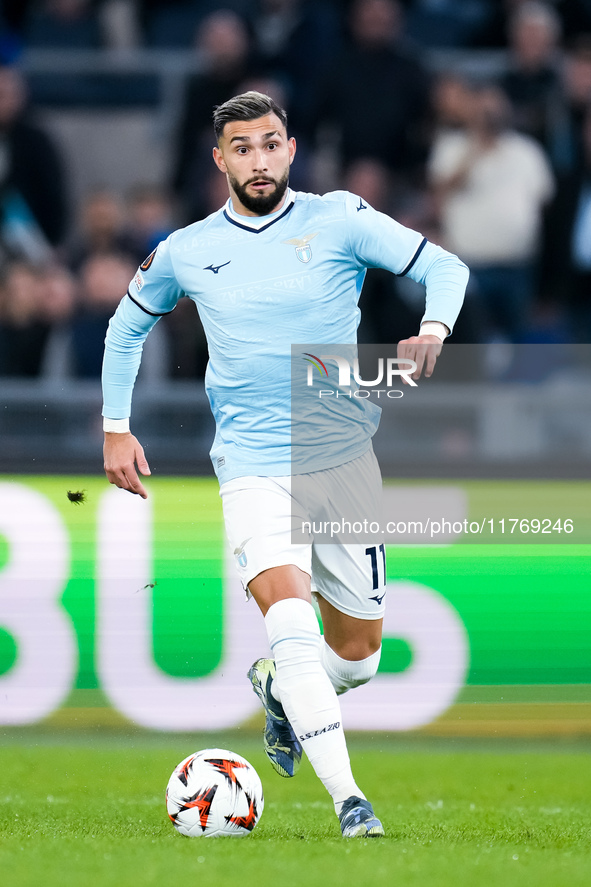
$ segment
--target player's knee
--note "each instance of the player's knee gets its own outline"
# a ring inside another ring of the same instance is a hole
[[[356,641],[352,647],[347,647],[339,653],[344,658],[351,661],[355,661],[368,659],[376,653],[381,653],[381,638],[376,638],[368,637]]]
[[[381,653],[381,646],[365,658],[356,660],[342,658],[324,642],[322,646],[322,661],[325,669],[337,693],[341,694],[364,684],[373,678],[377,672]]]

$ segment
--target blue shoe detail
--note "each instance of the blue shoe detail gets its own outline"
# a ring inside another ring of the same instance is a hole
[[[302,755],[302,747],[295,734],[280,703],[273,696],[271,692],[271,685],[276,673],[274,660],[262,658],[256,661],[248,671],[248,677],[265,710],[266,720],[263,737],[265,751],[274,769],[283,777],[293,777],[299,768]]]
[[[384,831],[381,823],[374,813],[372,806],[369,801],[352,796],[343,803],[339,817],[340,824],[343,837],[384,837]]]

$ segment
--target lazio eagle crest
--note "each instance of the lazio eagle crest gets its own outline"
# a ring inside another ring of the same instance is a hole
[[[315,236],[316,238],[318,232],[299,238],[292,238],[281,242],[296,247],[296,255],[299,260],[304,263],[308,263],[312,257],[312,252],[310,242]]]

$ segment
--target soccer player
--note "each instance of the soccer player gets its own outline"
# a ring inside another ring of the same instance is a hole
[[[144,339],[159,317],[172,311],[182,295],[194,300],[207,336],[209,356],[205,385],[217,426],[211,456],[220,484],[226,530],[242,582],[261,610],[274,658],[255,661],[248,675],[266,710],[265,749],[277,773],[293,777],[304,751],[333,800],[343,836],[382,836],[383,827],[352,774],[337,696],[372,679],[380,659],[385,577],[376,584],[376,568],[359,543],[314,545],[313,538],[294,543],[291,536],[291,345],[307,343],[355,343],[359,317],[358,300],[366,268],[376,265],[426,284],[426,312],[419,333],[401,343],[402,356],[415,359],[418,374],[430,375],[444,338],[450,333],[462,302],[469,271],[458,259],[345,191],[319,195],[293,192],[287,184],[296,142],[287,136],[285,112],[264,94],[249,92],[233,98],[215,109],[213,161],[227,177],[230,198],[218,212],[170,235],[141,265],[108,328],[103,374],[106,475],[112,484],[146,498],[147,492],[137,473],[151,474],[142,447],[129,430],[132,392]],[[312,448],[310,462],[298,470],[311,478],[314,491],[338,488],[379,489],[381,482],[370,440],[377,425],[377,406],[355,398],[354,408],[360,411],[340,447]],[[322,638],[310,595],[316,592],[325,634]]]

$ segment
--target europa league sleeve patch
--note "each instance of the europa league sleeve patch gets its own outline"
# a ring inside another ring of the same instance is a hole
[[[140,266],[141,271],[147,271],[150,267],[154,259],[155,255],[157,251],[156,247],[143,262]]]

